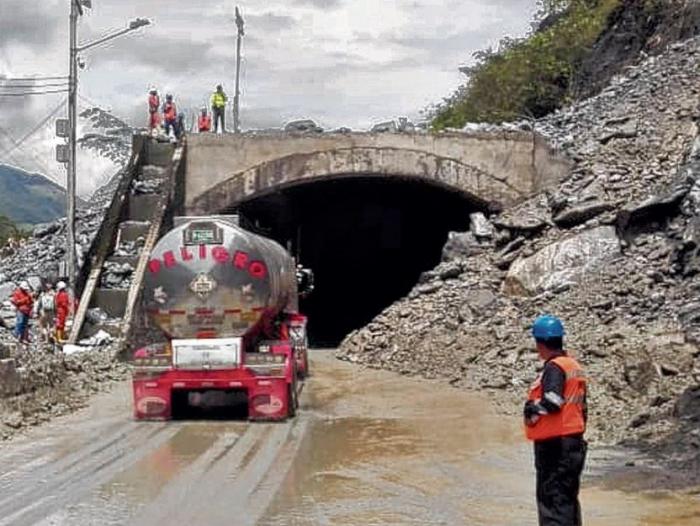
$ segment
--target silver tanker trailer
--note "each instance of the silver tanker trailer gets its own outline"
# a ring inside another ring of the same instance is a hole
[[[293,258],[276,242],[245,230],[239,226],[235,216],[176,217],[174,228],[160,239],[151,253],[146,272],[142,299],[144,310],[150,321],[163,335],[163,343],[145,347],[135,352],[133,381],[134,413],[137,419],[169,419],[184,406],[214,407],[227,405],[243,398],[247,400],[249,419],[283,419],[294,415],[297,407],[297,379],[308,373],[306,318],[298,312],[297,268]]]

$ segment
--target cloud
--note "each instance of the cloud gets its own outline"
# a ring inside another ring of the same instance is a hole
[[[51,42],[55,36],[57,27],[54,9],[56,2],[52,0],[46,0],[39,2],[31,2],[24,0],[0,0],[0,49],[10,45],[39,48]]]
[[[421,109],[451,93],[464,78],[457,68],[470,60],[473,51],[495,44],[501,37],[527,33],[537,0],[265,0],[237,0],[246,22],[242,70],[242,122],[244,127],[275,127],[295,118],[311,117],[327,129],[343,125],[358,129],[400,115],[417,116]],[[235,67],[235,27],[232,3],[227,0],[99,0],[80,22],[80,42],[90,41],[138,17],[149,17],[154,24],[83,53],[87,68],[80,71],[80,94],[138,126],[146,125],[146,89],[153,83],[163,92],[173,92],[181,110],[192,111],[207,103],[213,86],[221,82],[232,97]],[[68,38],[67,0],[0,0],[0,76],[66,75]],[[61,101],[62,94],[8,101],[0,99],[1,126],[17,138],[26,134]],[[21,151],[15,151],[13,162],[37,171],[37,159],[56,177],[64,178],[64,170],[54,161],[53,122],[49,122]],[[87,158],[81,169],[92,170],[82,184],[87,188],[103,168]],[[0,161],[7,140],[0,132]]]
[[[311,6],[318,9],[328,10],[338,8],[342,4],[342,0],[292,0],[292,4]]]
[[[254,28],[259,33],[269,31],[278,31],[290,29],[296,25],[297,21],[294,17],[286,15],[280,15],[270,12],[257,15],[245,15],[245,25]]]
[[[109,62],[122,64],[127,67],[143,66],[152,71],[159,71],[171,73],[197,73],[208,67],[208,55],[215,44],[210,41],[199,41],[192,38],[191,33],[180,33],[176,31],[167,35],[143,33],[118,41],[87,58],[95,66],[102,66]],[[129,71],[124,68],[123,72]]]

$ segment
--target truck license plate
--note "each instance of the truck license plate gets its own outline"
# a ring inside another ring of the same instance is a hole
[[[200,339],[172,340],[174,367],[178,369],[191,370],[214,369],[226,369],[240,366],[241,344],[241,338],[224,338],[222,339]]]

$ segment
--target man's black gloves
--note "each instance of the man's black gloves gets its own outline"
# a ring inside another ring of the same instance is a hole
[[[529,420],[536,415],[539,415],[539,409],[537,404],[533,401],[527,401],[524,406],[523,415],[526,420]]]

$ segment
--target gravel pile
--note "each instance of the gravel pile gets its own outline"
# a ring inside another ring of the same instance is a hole
[[[90,395],[107,389],[115,382],[125,379],[128,373],[127,365],[113,361],[114,351],[109,348],[65,356],[59,352],[55,353],[49,348],[35,347],[31,351],[17,350],[14,355],[21,378],[21,391],[19,395],[7,398],[0,398],[0,439],[7,439],[23,428],[37,425],[54,417],[69,413],[85,405]]]
[[[127,289],[131,286],[132,280],[132,275],[135,269],[130,263],[117,263],[107,261],[103,267],[103,271],[101,275],[101,287],[108,289]]]
[[[528,329],[534,317],[547,311],[561,316],[568,326],[568,346],[586,367],[592,380],[590,437],[599,442],[634,441],[684,460],[697,454],[700,441],[698,425],[681,418],[678,403],[700,384],[700,300],[700,148],[696,123],[700,115],[700,39],[674,45],[668,52],[629,70],[601,94],[536,122],[533,127],[574,160],[572,175],[557,188],[493,217],[474,216],[470,233],[453,233],[445,248],[444,263],[424,275],[408,297],[391,306],[366,327],[349,335],[340,347],[342,359],[410,374],[445,379],[457,386],[488,390],[507,412],[519,413],[525,390],[536,374],[537,363]],[[677,440],[678,427],[691,425],[684,441]],[[528,123],[513,123],[510,128],[522,128]]]

